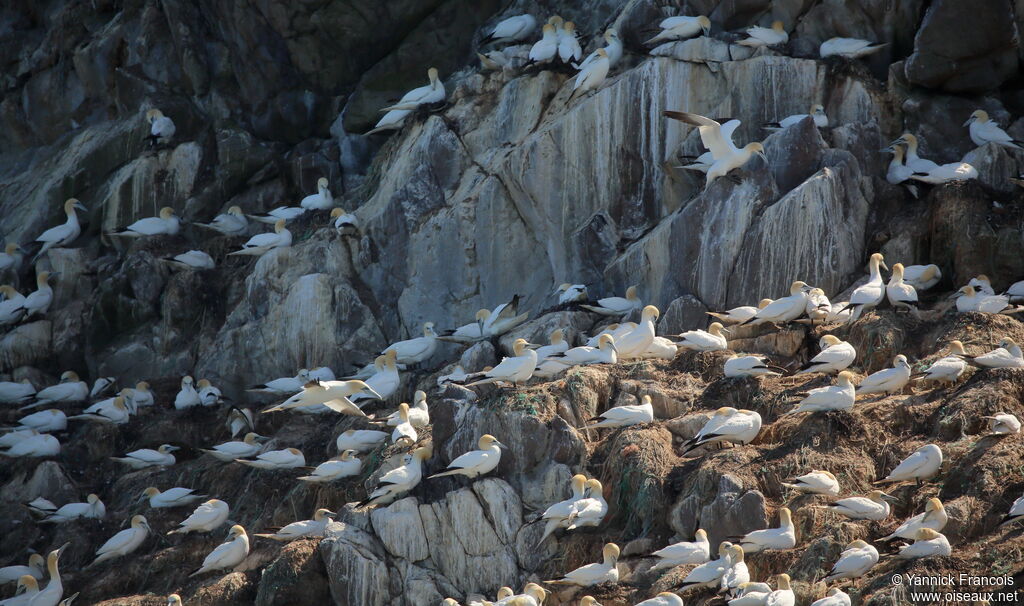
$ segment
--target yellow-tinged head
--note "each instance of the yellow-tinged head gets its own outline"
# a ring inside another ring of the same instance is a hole
[[[79,375],[74,371],[69,370],[62,373],[60,378],[60,382],[76,382],[80,381]]]
[[[781,33],[785,32],[785,30],[784,25],[782,21],[774,21],[771,26],[774,31]]]
[[[332,511],[325,508],[320,508],[315,511],[314,516],[314,521],[322,521],[326,517],[330,516],[335,515]]]
[[[246,536],[246,530],[240,525],[235,524],[229,530],[228,537],[226,537],[230,540],[240,536]]]
[[[525,339],[519,338],[514,341],[513,346],[513,351],[515,356],[520,356],[524,355],[526,350],[529,343]]]
[[[144,498],[151,498],[160,494],[160,490],[155,487],[148,487],[142,493]]]
[[[707,534],[705,530],[701,528],[695,532],[695,540],[702,542],[707,542],[708,540]]]
[[[212,386],[211,382],[207,379],[204,378],[199,380],[196,385],[199,389],[209,388]]]
[[[18,587],[23,590],[21,595],[28,593],[35,594],[38,590],[38,581],[31,575],[22,575],[18,580]]]
[[[643,308],[642,315],[642,320],[650,320],[652,321],[658,319],[660,316],[660,312],[656,306],[648,305]]]
[[[162,207],[159,213],[159,217],[164,220],[168,220],[175,216],[175,212],[173,208],[169,207]]]
[[[708,329],[709,333],[715,336],[721,336],[722,331],[724,327],[721,323],[717,322],[712,322]]]
[[[165,115],[158,109],[154,108],[148,110],[145,115],[147,119],[151,122],[155,120],[163,117]]]
[[[564,342],[564,333],[563,329],[559,328],[551,332],[549,336],[549,340],[550,344],[555,345],[560,344]]]
[[[478,441],[478,446],[480,450],[485,450],[489,449],[494,446],[502,446],[501,442],[496,438],[489,434],[484,434]]]
[[[341,207],[336,207],[332,209],[330,214],[330,218],[335,219],[344,215],[348,213]]]
[[[843,341],[837,337],[833,335],[828,334],[821,337],[821,342],[825,344],[826,347],[830,347],[838,344]]]
[[[620,548],[614,543],[607,543],[602,550],[602,554],[605,560],[617,561],[620,554]]]
[[[135,529],[144,529],[149,530],[149,525],[147,519],[142,515],[136,515],[131,518],[131,527]]]
[[[806,283],[802,281],[795,281],[791,283],[790,294],[795,295],[801,292],[804,288],[808,287]]]
[[[276,233],[280,233],[285,230],[286,219],[278,219],[275,223],[274,228]]]
[[[430,67],[428,70],[428,79],[433,83],[437,82],[439,78],[439,73],[436,67]]]
[[[599,57],[604,58],[608,58],[608,55],[606,50],[602,48],[596,51],[596,53]]]
[[[933,497],[928,500],[925,507],[926,511],[940,511],[944,510],[944,506],[938,498]]]
[[[38,288],[43,288],[48,286],[48,281],[51,275],[51,273],[47,271],[42,271],[37,274],[36,282]]]
[[[74,215],[76,209],[84,212],[88,210],[86,208],[77,198],[70,198],[65,201],[64,206],[64,210],[67,215]]]
[[[239,206],[235,205],[230,207],[229,208],[227,212],[230,214],[238,216],[243,216],[244,214],[242,210]]]
[[[322,177],[317,180],[317,186],[319,190],[325,190],[329,187],[329,183],[328,178]]]
[[[932,540],[938,538],[943,535],[933,529],[929,528],[920,528],[915,535],[915,540],[919,541],[923,541]]]
[[[428,459],[432,456],[432,447],[428,445],[416,449],[412,454],[413,457],[421,461]]]
[[[633,285],[628,287],[625,294],[625,298],[631,301],[635,301],[639,300],[637,292],[637,286]]]

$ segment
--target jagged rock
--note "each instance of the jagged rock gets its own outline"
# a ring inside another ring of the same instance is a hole
[[[39,320],[24,324],[18,325],[0,338],[0,370],[7,371],[20,366],[37,364],[51,354],[51,332],[52,325],[49,320]]]
[[[700,477],[694,480],[688,493],[679,497],[669,513],[668,522],[674,531],[685,537],[692,537],[697,528],[704,528],[712,545],[716,545],[731,536],[742,535],[750,531],[768,526],[764,497],[759,491],[746,488],[740,479],[730,475],[702,469]]]
[[[266,567],[261,575],[255,601],[256,606],[299,605],[315,603],[324,603],[331,598],[323,562],[317,551],[317,543],[312,540],[299,540],[290,543],[283,548],[279,557]]]
[[[662,313],[658,326],[658,334],[665,335],[679,334],[685,331],[705,326],[709,317],[705,313],[709,310],[697,298],[691,295],[685,295],[672,301]]]
[[[397,501],[385,508],[375,508],[370,515],[374,531],[391,555],[415,562],[426,559],[430,554],[419,513],[419,504],[417,498],[409,497]]]

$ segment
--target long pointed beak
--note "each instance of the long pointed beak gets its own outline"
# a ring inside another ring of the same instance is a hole
[[[372,388],[368,386],[364,388],[364,390],[372,395],[376,398],[380,400],[384,400],[384,398],[377,392]]]
[[[892,500],[896,501],[900,500],[897,497],[890,495],[886,493],[882,493],[882,495],[881,495],[883,498]]]
[[[880,262],[880,267],[886,271],[890,271],[889,267],[883,262],[881,264]]]
[[[966,127],[971,124],[974,120],[975,119],[972,115],[972,117],[965,121],[962,126]]]
[[[949,296],[948,299],[955,299],[961,296],[963,296],[963,292],[957,291]]]
[[[767,164],[769,161],[766,154],[763,152],[757,152],[757,156],[758,154]]]

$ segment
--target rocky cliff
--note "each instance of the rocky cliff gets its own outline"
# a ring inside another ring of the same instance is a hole
[[[1012,184],[1024,155],[992,144],[976,148],[960,123],[982,107],[1016,139],[1024,139],[1020,70],[1022,2],[748,0],[546,2],[437,0],[272,2],[263,0],[12,0],[0,8],[0,239],[26,244],[62,218],[61,203],[73,196],[87,205],[82,236],[69,247],[50,250],[35,268],[59,271],[50,313],[0,334],[1,378],[50,385],[63,370],[154,384],[159,405],[122,428],[73,425],[57,460],[4,462],[2,565],[72,540],[65,560],[70,584],[86,603],[155,604],[175,590],[190,604],[430,604],[553,576],[595,559],[606,539],[624,546],[624,585],[596,594],[606,606],[638,602],[682,577],[649,575],[644,555],[703,526],[717,539],[771,524],[783,503],[794,510],[801,545],[796,551],[749,558],[756,577],[789,571],[803,600],[824,593],[820,580],[843,545],[894,525],[843,523],[811,506],[823,501],[783,493],[778,480],[829,461],[849,494],[859,493],[920,444],[938,440],[950,461],[937,483],[899,488],[893,521],[918,511],[926,497],[938,495],[950,510],[954,555],[912,570],[1020,573],[1021,534],[994,528],[1023,486],[1020,438],[981,438],[981,414],[1023,411],[1019,370],[980,372],[961,387],[872,400],[855,412],[779,419],[797,393],[824,381],[725,382],[719,355],[704,354],[578,372],[516,390],[438,389],[434,377],[461,356],[475,369],[491,364],[511,340],[463,349],[449,344],[404,380],[389,409],[425,387],[434,406],[432,471],[471,447],[482,432],[499,436],[510,448],[493,477],[473,483],[447,479],[425,483],[406,499],[371,513],[346,508],[326,539],[281,545],[258,541],[240,571],[205,581],[185,577],[222,538],[150,538],[137,559],[82,573],[92,551],[138,509],[136,497],[147,485],[195,487],[232,503],[232,519],[253,530],[307,518],[316,507],[343,508],[405,450],[380,449],[359,480],[318,488],[296,485],[293,476],[216,463],[194,449],[224,441],[223,411],[174,412],[170,407],[182,374],[209,378],[237,403],[258,406],[246,386],[322,364],[344,373],[397,339],[418,335],[423,321],[452,329],[517,294],[535,320],[516,333],[538,340],[561,326],[577,341],[602,321],[574,308],[557,310],[553,288],[564,281],[585,283],[594,299],[638,284],[642,299],[662,309],[661,333],[704,326],[704,312],[782,295],[794,278],[822,288],[836,299],[863,276],[867,254],[880,250],[892,261],[939,264],[946,292],[985,272],[998,290],[1024,277],[1021,189]],[[570,74],[534,68],[481,72],[474,55],[485,26],[522,11],[576,21],[588,51],[608,26],[619,30],[627,53],[598,92],[570,101]],[[127,241],[106,233],[170,205],[188,222],[205,222],[232,205],[252,214],[296,203],[322,178],[362,225],[358,234],[338,234],[319,211],[291,223],[295,244],[254,260],[224,256],[245,241],[185,225],[180,235]],[[899,352],[923,366],[953,337],[978,350],[1022,330],[1014,319],[934,314],[918,322],[885,310],[838,332],[858,345],[861,374],[882,368]],[[704,191],[703,175],[677,169],[681,156],[703,152],[697,133],[661,116],[670,108],[742,120],[736,141],[764,141],[767,155]],[[537,547],[537,512],[567,494],[568,477],[582,470],[603,480],[613,510],[601,529]],[[940,162],[966,160],[980,171],[977,181],[921,189],[919,198],[886,182],[882,147],[905,131],[918,134],[922,155]],[[760,411],[770,428],[753,445],[682,458],[679,447],[711,409],[734,404]],[[264,414],[257,429],[318,463],[332,455],[337,432],[362,424],[349,419]],[[418,111],[398,133],[364,136],[385,104],[423,82],[428,66],[439,68],[449,96],[444,107]],[[37,527],[16,504],[42,494],[62,503],[90,492],[107,501],[107,519],[51,529]],[[733,346],[795,364],[815,352],[817,330],[747,334]],[[578,429],[595,411],[652,394],[659,423],[610,433]],[[126,474],[106,457],[166,441],[188,447],[172,469]],[[661,18],[680,13],[709,15],[713,35],[650,49],[643,44]],[[754,51],[736,44],[735,30],[777,19],[792,33],[785,48]],[[866,60],[817,59],[819,44],[836,35],[889,44]],[[819,130],[809,121],[767,136],[761,124],[806,111],[812,102],[824,105],[832,127]],[[156,107],[175,120],[177,133],[170,144],[148,148],[145,110]],[[215,257],[214,270],[173,272],[161,258],[197,247]],[[854,595],[863,602],[891,599],[890,568],[878,568]],[[161,536],[183,515],[145,511]],[[34,272],[27,263],[11,281],[30,291]]]

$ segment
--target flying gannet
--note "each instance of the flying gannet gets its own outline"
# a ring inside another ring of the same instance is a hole
[[[763,145],[757,141],[746,144],[743,148],[737,148],[732,141],[732,135],[741,122],[737,120],[731,120],[723,125],[712,119],[696,114],[685,112],[667,110],[662,112],[664,116],[698,127],[699,134],[703,144],[711,153],[714,161],[707,171],[705,191],[709,188],[713,181],[719,177],[725,176],[732,170],[743,166],[750,160],[753,155],[758,155],[767,162]]]
[[[365,390],[379,400],[386,398],[374,390],[369,383],[360,380],[338,381],[314,381],[305,384],[300,392],[290,397],[281,404],[262,411],[266,413],[291,409],[309,407],[324,404],[343,414],[349,414],[362,415],[361,411],[357,412],[350,409],[357,407],[348,398]],[[348,406],[344,406],[347,402]]]

